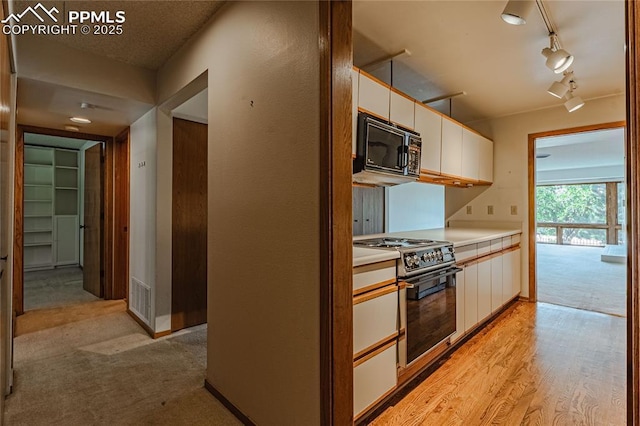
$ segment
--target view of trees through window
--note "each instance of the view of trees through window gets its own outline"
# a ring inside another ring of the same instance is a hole
[[[603,183],[585,184],[538,186],[536,187],[538,234],[537,242],[557,243],[558,238],[562,238],[562,244],[587,245],[604,246],[607,242],[607,225],[613,226],[624,223],[625,215],[625,189],[622,183],[611,183],[617,186],[615,193],[617,199],[610,201],[615,206],[607,206],[607,184]],[[607,208],[617,210],[617,224],[607,224]],[[624,232],[617,232],[619,245],[624,239]],[[609,226],[609,232],[614,232]]]

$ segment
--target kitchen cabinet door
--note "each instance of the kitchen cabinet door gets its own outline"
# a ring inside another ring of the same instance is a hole
[[[513,288],[513,263],[514,251],[508,251],[502,256],[503,260],[503,304],[510,300],[512,298]]]
[[[354,394],[354,415],[357,416],[370,407],[383,396],[397,385],[397,344],[394,344],[387,349],[354,368],[353,386]]]
[[[493,314],[504,304],[505,298],[503,295],[503,255],[497,255],[491,259],[491,285],[492,289],[491,298],[491,310]]]
[[[443,116],[442,125],[441,173],[457,177],[462,176],[462,127],[457,123]]]
[[[392,88],[390,92],[390,121],[401,126],[410,129],[415,129],[414,104],[416,102],[409,98],[405,95]]]
[[[428,173],[439,174],[441,170],[442,125],[443,120],[441,115],[421,104],[415,102],[415,131],[421,135],[422,142],[421,159],[421,171]]]
[[[479,143],[479,153],[478,158],[479,162],[478,167],[478,180],[485,182],[493,182],[493,141],[490,140],[483,137],[480,137],[478,141]]]
[[[355,186],[352,186],[352,222],[353,226],[352,230],[353,236],[363,235],[363,197],[362,193],[364,188]]]
[[[385,120],[389,120],[390,90],[388,86],[371,78],[361,71],[359,75],[358,92],[358,107],[365,111]]]
[[[456,332],[452,335],[451,340],[452,343],[455,342],[465,335],[465,270],[463,267],[462,270],[456,274]]]
[[[476,262],[465,267],[464,281],[465,305],[465,326],[464,330],[466,332],[472,329],[478,322],[478,265]]]
[[[354,302],[353,311],[353,349],[354,355],[384,340],[398,331],[398,295],[397,286],[393,285],[388,288],[390,292],[381,296],[358,303]]]
[[[384,188],[379,187],[377,188],[362,188],[363,200],[363,235],[377,234],[384,232]]]
[[[477,308],[477,323],[489,317],[491,313],[492,293],[491,295],[492,290],[491,281],[492,277],[491,264],[491,259],[480,260],[477,265],[477,277],[478,299]]]
[[[355,156],[357,152],[357,134],[358,112],[358,101],[359,73],[357,70],[351,69],[352,95],[352,155]]]
[[[461,176],[462,176],[470,180],[478,180],[480,141],[481,137],[475,133],[463,127],[462,132],[462,145]]]
[[[512,289],[511,296],[515,297],[519,295],[521,291],[521,266],[520,249],[518,248],[512,252],[512,259],[511,257],[512,265]]]

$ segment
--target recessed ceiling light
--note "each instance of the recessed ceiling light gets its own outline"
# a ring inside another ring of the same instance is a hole
[[[79,127],[71,125],[66,125],[64,126],[65,130],[70,131],[78,132],[80,130]]]
[[[92,121],[88,119],[83,117],[72,117],[71,116],[70,121],[77,123],[84,124],[90,124],[91,122]]]

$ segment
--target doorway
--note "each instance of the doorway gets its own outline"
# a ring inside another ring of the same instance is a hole
[[[208,91],[206,89],[173,110],[173,153],[172,176],[172,227],[171,328],[172,332],[207,323],[207,208],[208,140],[207,107]]]
[[[13,301],[15,314],[22,315],[26,310],[62,307],[101,299],[123,298],[114,296],[118,287],[126,288],[126,282],[116,283],[111,272],[114,263],[127,264],[126,251],[121,251],[113,258],[113,234],[103,230],[112,228],[114,214],[113,185],[108,185],[114,178],[113,139],[109,137],[25,126],[19,126],[16,148],[16,162],[19,166],[16,173],[15,188],[16,210],[15,214],[14,269]],[[124,215],[128,218],[128,209],[119,209],[114,216]]]
[[[530,294],[534,300],[618,316],[626,316],[626,252],[624,228],[626,199],[625,186],[624,123],[609,123],[601,125],[530,135],[530,162],[534,167],[530,170],[529,195],[532,208],[530,228]]]

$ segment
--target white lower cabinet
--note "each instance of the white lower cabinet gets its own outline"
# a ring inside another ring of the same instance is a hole
[[[465,268],[460,268],[463,270],[456,274],[456,332],[452,335],[451,340],[452,343],[460,339],[464,335],[465,331]]]
[[[464,317],[465,326],[464,328],[465,332],[473,328],[478,323],[478,306],[477,302],[478,298],[478,263],[471,263],[466,266],[464,275],[465,311]]]
[[[496,312],[500,307],[502,307],[506,300],[503,294],[503,256],[496,256],[491,259],[491,282],[492,292],[491,301],[491,309],[492,313]]]
[[[514,251],[511,251],[504,253],[502,257],[503,261],[502,277],[503,299],[503,303],[504,303],[511,299],[513,290],[513,263]]]
[[[491,259],[486,258],[479,261],[477,265],[477,275],[478,297],[477,318],[479,322],[487,318],[491,315],[492,293],[492,284],[491,280],[492,276],[491,263]]]
[[[521,291],[521,265],[520,250],[519,248],[511,252],[512,254],[511,260],[512,262],[512,291],[511,293],[512,297],[518,296]]]
[[[362,363],[358,365],[354,368],[354,413],[356,417],[373,404],[378,401],[397,385],[397,369],[396,364],[397,344],[393,344],[388,348]]]
[[[389,293],[360,303],[354,304],[353,309],[353,345],[354,354],[357,354],[365,349],[370,347],[396,333],[398,329],[398,294],[397,287],[393,286]]]

